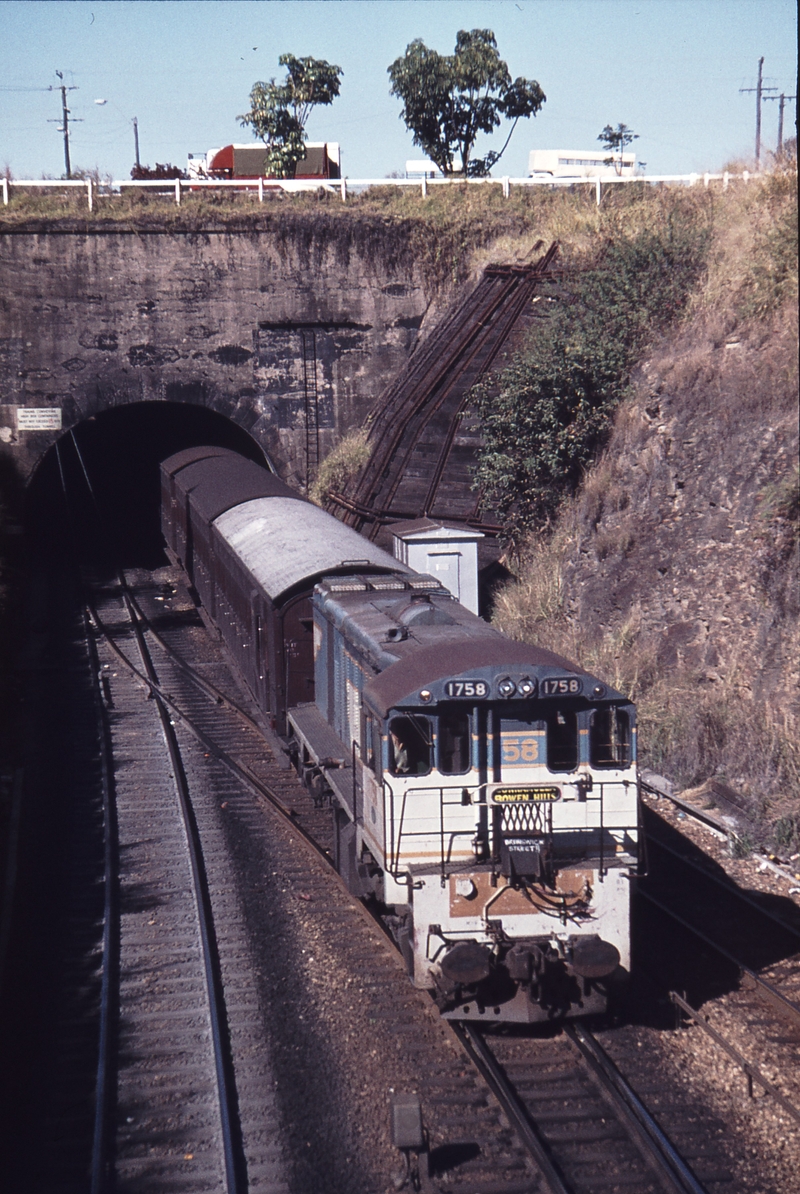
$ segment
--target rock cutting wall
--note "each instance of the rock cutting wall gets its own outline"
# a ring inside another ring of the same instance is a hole
[[[565,577],[572,615],[589,637],[623,625],[635,611],[639,634],[651,638],[660,671],[686,670],[702,687],[731,682],[753,698],[797,707],[797,619],[799,608],[796,537],[791,521],[782,515],[779,496],[796,475],[798,447],[794,321],[776,319],[772,328],[753,327],[728,336],[693,326],[650,357],[640,372],[636,395],[621,411],[606,456],[587,481],[579,506],[578,535]]]
[[[372,238],[370,250],[314,239],[313,230],[287,236],[271,231],[186,231],[85,227],[6,231],[0,237],[0,449],[13,457],[24,480],[59,434],[56,430],[20,430],[18,407],[60,413],[63,430],[111,408],[142,401],[199,404],[224,415],[250,433],[289,482],[301,485],[344,430],[361,423],[381,389],[402,365],[414,343],[430,300],[412,265],[399,263]]]

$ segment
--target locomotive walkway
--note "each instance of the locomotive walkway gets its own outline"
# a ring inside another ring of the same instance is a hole
[[[398,520],[428,516],[460,521],[492,535],[498,530],[481,511],[480,496],[472,487],[481,430],[467,409],[470,389],[491,367],[512,333],[530,314],[531,302],[548,277],[559,246],[556,242],[533,264],[491,265],[471,293],[449,312],[415,351],[402,374],[386,389],[370,416],[368,442],[371,452],[370,460],[342,493],[331,493],[327,509],[371,539],[378,539],[385,525]]]

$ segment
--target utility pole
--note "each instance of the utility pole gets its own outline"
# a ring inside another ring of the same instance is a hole
[[[75,86],[67,87],[64,82],[63,72],[57,71],[55,73],[61,82],[58,88],[61,92],[62,106],[62,110],[61,127],[57,130],[64,133],[64,149],[66,176],[67,179],[71,179],[70,146],[69,148],[69,121],[70,111],[67,105],[67,91],[77,89]],[[52,123],[59,123],[56,121],[48,121]],[[51,86],[50,90],[54,90]]]
[[[740,88],[740,93],[751,93],[755,91],[756,95],[756,123],[755,148],[756,170],[760,169],[761,145],[761,114],[762,96],[764,91],[774,91],[778,89],[774,87],[764,87],[762,81],[762,76],[764,57],[759,58],[758,67],[758,76],[756,88]]]
[[[140,166],[139,140],[138,129],[138,121],[137,117],[133,117],[132,120],[134,133],[135,149],[135,164],[138,169]]]
[[[776,157],[779,161],[783,155],[783,127],[785,106],[787,101],[796,101],[797,96],[786,96],[783,92],[778,96],[764,96],[764,100],[779,100],[779,113]]]

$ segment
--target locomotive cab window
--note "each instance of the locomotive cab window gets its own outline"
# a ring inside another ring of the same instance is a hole
[[[610,706],[594,709],[591,716],[589,737],[591,766],[601,768],[627,768],[631,763],[631,735],[630,718],[627,711]]]
[[[500,720],[500,754],[503,778],[515,778],[519,773],[517,769],[543,763],[544,759],[542,755],[544,723],[532,717],[521,707],[515,710],[516,716],[502,716]]]
[[[427,774],[431,768],[431,731],[429,719],[421,716],[403,716],[394,718],[389,722],[390,760],[390,770],[395,776]]]
[[[379,769],[380,751],[380,728],[371,713],[362,708],[362,719],[361,756],[365,765],[377,774]]]
[[[467,712],[458,710],[440,711],[438,725],[438,769],[443,774],[457,775],[466,773],[470,768],[470,718]]]
[[[547,745],[547,761],[549,770],[557,772],[570,772],[578,766],[578,738],[577,717],[574,711],[566,710],[555,710],[548,714],[546,723]]]

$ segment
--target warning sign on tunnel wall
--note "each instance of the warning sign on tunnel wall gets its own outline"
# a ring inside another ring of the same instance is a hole
[[[62,430],[62,411],[60,407],[32,408],[18,406],[16,412],[17,430]]]

